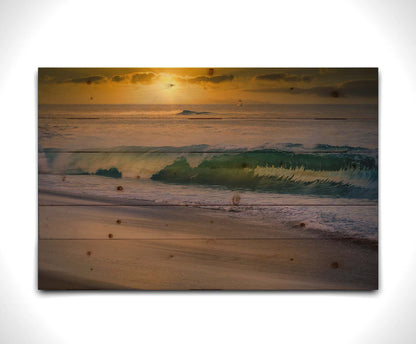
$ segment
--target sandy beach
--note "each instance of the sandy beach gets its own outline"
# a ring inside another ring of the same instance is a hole
[[[327,236],[303,228],[271,225],[267,223],[255,225],[246,220],[231,216],[238,208],[228,212],[187,206],[122,206],[110,203],[39,192],[39,289],[49,290],[70,289],[125,289],[162,290],[217,289],[221,290],[258,289],[262,290],[289,289],[339,289],[373,290],[378,288],[378,245]]]

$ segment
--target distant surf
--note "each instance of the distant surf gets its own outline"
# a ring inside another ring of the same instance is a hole
[[[207,111],[200,112],[188,110],[184,110],[181,112],[176,114],[179,115],[183,115],[187,116],[192,115],[208,115],[213,113],[211,112],[205,112]]]

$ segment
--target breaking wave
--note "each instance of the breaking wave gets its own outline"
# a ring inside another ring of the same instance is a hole
[[[238,150],[232,151],[215,149],[205,145],[184,147],[121,147],[106,151],[62,153],[58,150],[45,149],[43,153],[48,163],[48,173],[79,174],[93,174],[116,178],[145,178],[165,183],[184,184],[196,184],[212,187],[223,187],[231,189],[242,189],[285,194],[297,194],[352,198],[378,199],[378,165],[376,152],[347,146],[339,147],[319,145],[313,150],[303,152],[277,149]],[[287,144],[288,150],[291,145],[295,149],[303,148],[296,144]]]

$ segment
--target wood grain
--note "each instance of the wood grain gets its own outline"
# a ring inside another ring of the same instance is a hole
[[[85,205],[77,206],[39,206],[39,239],[107,239],[110,233],[113,240],[124,239],[238,239],[297,238],[313,238],[332,237],[330,232],[319,231],[318,220],[327,218],[338,211],[340,219],[355,216],[355,218],[366,217],[368,223],[377,229],[377,206],[366,207],[364,214],[362,206],[335,207],[331,206],[318,207],[302,206],[249,207],[251,212],[258,212],[263,219],[260,224],[255,224],[239,216],[239,212],[247,212],[247,206],[229,207],[228,211],[207,207],[195,207],[139,206]],[[285,221],[286,212],[299,214],[300,221]],[[328,225],[335,225],[337,220],[333,218]],[[314,215],[313,220],[307,217]],[[351,228],[357,231],[361,228]],[[343,237],[349,237],[347,232]]]
[[[330,194],[321,193],[322,203],[307,197],[315,192],[298,189],[298,194],[306,196],[304,198],[293,197],[289,200],[282,196],[294,190],[280,190],[279,181],[275,178],[276,185],[272,186],[261,184],[267,181],[268,173],[277,173],[272,167],[270,172],[261,172],[272,166],[264,162],[270,160],[282,169],[283,177],[289,184],[293,177],[293,186],[297,188],[296,182],[312,183],[316,184],[343,181],[355,172],[359,172],[354,153],[344,154],[341,147],[334,152],[313,150],[299,153],[285,152],[280,155],[274,151],[266,151],[257,156],[255,152],[188,152],[171,152],[163,151],[159,152],[129,151],[124,152],[111,150],[80,152],[64,152],[49,150],[39,155],[39,191],[50,193],[59,192],[80,198],[78,180],[86,175],[96,176],[103,171],[107,173],[107,177],[99,176],[100,181],[92,179],[90,185],[92,191],[95,187],[104,196],[96,199],[100,202],[107,201],[113,204],[128,205],[191,205],[195,204],[208,205],[229,205],[235,191],[241,192],[240,205],[368,205],[377,205],[377,199],[364,199],[343,197],[343,192],[348,192],[348,187],[339,189],[333,188]],[[147,194],[150,177],[167,184],[179,191],[177,199],[151,202],[155,195],[164,194],[157,189],[159,184],[152,183],[153,195]],[[200,198],[184,196],[181,188],[175,184],[186,186],[199,186]],[[369,166],[362,166],[361,172],[370,167],[372,173],[376,174],[374,160],[367,158],[363,163]],[[39,205],[56,205],[56,197],[46,200],[42,195]],[[243,196],[245,191],[267,192],[255,198]],[[312,157],[310,169],[302,170],[302,163]],[[179,161],[184,161],[185,167],[180,167],[176,176],[176,167],[171,167]],[[221,190],[222,198],[210,197],[218,193],[215,189]],[[109,170],[114,170],[115,174],[108,178]],[[323,165],[328,169],[323,172],[319,170]],[[213,175],[212,180],[206,179],[207,175]],[[74,197],[74,204],[80,204]],[[256,166],[257,158],[261,167]],[[267,173],[258,177],[257,173]],[[185,168],[189,162],[189,171]],[[211,190],[205,186],[214,186]],[[277,197],[272,197],[271,190]],[[169,175],[164,177],[165,170]],[[375,184],[374,180],[367,183]],[[359,189],[356,185],[349,186]],[[81,197],[94,197],[86,195]],[[162,177],[157,177],[161,172]],[[331,199],[324,197],[329,195]]]
[[[128,125],[120,127],[116,119],[100,118],[82,120],[82,125],[76,124],[81,120],[77,118],[39,118],[39,129],[54,128],[53,134],[41,136],[39,141],[42,148],[57,148],[70,152],[87,149],[94,151],[94,147],[149,146],[157,147],[164,146],[178,147],[178,151],[182,151],[181,147],[187,147],[190,141],[213,145],[221,144],[222,147],[239,146],[243,141],[249,146],[253,137],[262,137],[264,142],[275,142],[277,136],[281,142],[304,142],[325,143],[335,145],[342,141],[344,145],[354,146],[358,142],[364,142],[366,148],[376,148],[378,143],[378,137],[374,130],[377,125],[377,118],[344,118],[343,120],[327,118],[263,118],[259,117],[251,118],[234,118],[210,119],[198,118],[198,120],[174,116],[157,119],[142,118],[138,117],[129,120]],[[226,124],[240,135],[229,135],[219,127]],[[154,132],[155,128],[159,128],[163,143],[155,137]],[[68,127],[73,129],[67,136],[61,136],[60,132]],[[100,135],[91,137],[90,132],[99,130]],[[244,132],[252,132],[252,136],[247,136]],[[198,152],[192,147],[191,151]]]
[[[39,290],[76,289],[213,290],[340,289],[374,290],[378,288],[378,146],[377,69],[334,69],[327,73],[317,69],[154,69],[43,69],[39,70],[38,144]]]
[[[378,262],[376,249],[358,247],[353,244],[330,240],[252,240],[248,241],[234,240],[175,240],[168,239],[155,241],[127,240],[114,241],[108,240],[39,240],[39,289],[126,289],[177,290],[203,289],[244,290],[303,289],[358,289],[365,290],[376,289],[378,285],[377,267]]]

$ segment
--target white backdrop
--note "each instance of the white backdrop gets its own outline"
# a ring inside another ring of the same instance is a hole
[[[416,2],[410,0],[380,1],[299,1],[173,1],[44,1],[2,0],[0,4],[0,104],[1,138],[0,342],[5,343],[202,343],[412,343],[416,341],[416,274],[416,228],[414,218],[415,187],[412,179],[415,169],[413,154],[415,129],[416,25],[414,19]],[[225,66],[258,67],[380,67],[380,161],[381,165],[380,252],[380,292],[287,292],[257,293],[195,292],[189,293],[111,292],[39,292],[36,287],[37,259],[36,157],[37,67],[49,67],[170,67]]]

